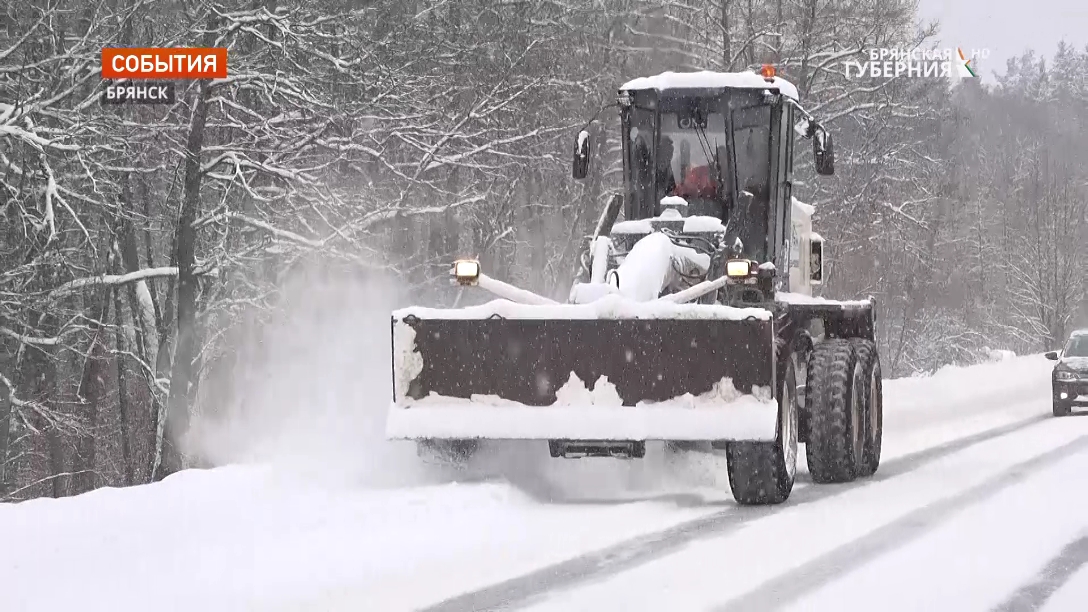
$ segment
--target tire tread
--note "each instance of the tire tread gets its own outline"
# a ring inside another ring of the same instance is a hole
[[[817,484],[850,482],[856,478],[859,470],[860,456],[856,458],[852,443],[852,423],[850,414],[853,370],[857,361],[857,355],[854,345],[847,339],[830,339],[816,345],[813,350],[809,362],[807,396],[807,410],[810,420],[809,439],[806,445],[806,456],[811,477]]]
[[[778,440],[771,442],[741,441],[729,443],[726,447],[728,477],[731,491],[736,502],[741,505],[770,505],[784,503],[789,497],[794,484],[794,478],[789,475]],[[780,394],[783,380],[777,380],[776,385]],[[797,384],[795,375],[792,384]],[[785,370],[781,376],[786,376]]]
[[[878,350],[874,342],[863,338],[852,338],[851,341],[858,356],[858,361],[862,364],[863,376],[866,381],[872,381],[874,367],[877,373],[878,397],[879,405],[874,408],[870,403],[870,395],[867,387],[865,397],[864,433],[863,455],[860,462],[858,477],[865,477],[872,476],[877,470],[879,466],[882,446],[882,371],[880,367]],[[873,417],[879,419],[875,433],[871,425]]]

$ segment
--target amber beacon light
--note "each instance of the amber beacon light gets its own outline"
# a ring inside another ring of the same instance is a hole
[[[227,49],[223,48],[103,48],[101,54],[101,73],[103,79],[145,79],[166,80],[189,79],[222,79],[227,77]]]

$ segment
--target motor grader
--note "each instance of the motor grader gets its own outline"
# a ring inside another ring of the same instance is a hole
[[[840,483],[872,475],[879,466],[882,430],[881,369],[874,338],[874,300],[836,301],[813,296],[813,288],[822,282],[824,243],[811,227],[812,208],[793,197],[794,147],[799,138],[811,140],[818,175],[835,173],[832,135],[800,105],[796,88],[766,66],[761,72],[670,72],[633,80],[619,88],[617,100],[623,160],[623,188],[602,211],[592,236],[587,236],[576,279],[564,304],[486,276],[475,259],[458,260],[452,267],[453,282],[490,291],[498,298],[483,305],[454,308],[409,307],[392,313],[394,396],[386,424],[387,438],[416,440],[421,447],[458,456],[469,455],[481,440],[546,440],[551,457],[644,457],[646,441],[663,441],[669,449],[724,454],[733,497],[741,504],[776,504],[787,500],[794,485],[799,444],[804,442],[809,472],[815,483]],[[593,144],[589,129],[600,112],[574,137],[573,178],[586,178]]]

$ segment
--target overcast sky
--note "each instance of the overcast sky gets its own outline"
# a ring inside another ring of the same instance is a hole
[[[919,0],[921,18],[925,20],[938,19],[941,23],[940,41],[942,47],[962,47],[967,54],[970,48],[989,48],[991,57],[980,65],[983,79],[992,82],[992,74],[1006,72],[1006,60],[1019,55],[1028,48],[1034,49],[1037,55],[1053,56],[1059,41],[1063,40],[1081,49],[1088,43],[1088,0]]]

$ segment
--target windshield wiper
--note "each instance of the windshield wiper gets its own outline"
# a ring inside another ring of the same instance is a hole
[[[695,128],[700,145],[703,150],[704,154],[708,160],[712,159],[711,146],[708,138],[706,134],[705,129],[700,126],[697,120],[695,122]]]
[[[715,193],[717,198],[724,201],[723,173],[721,166],[721,162],[718,148],[712,146],[704,129],[696,122],[695,126],[700,145],[703,149],[705,155],[708,160],[713,160],[714,170]]]

